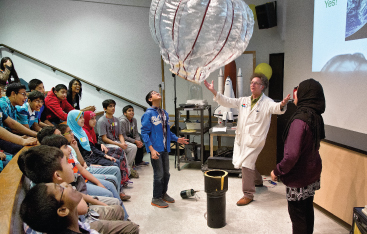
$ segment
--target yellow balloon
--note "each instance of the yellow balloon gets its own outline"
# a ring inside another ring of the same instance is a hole
[[[261,73],[265,75],[268,79],[269,81],[272,75],[272,69],[270,65],[266,63],[260,63],[255,69],[255,73]]]
[[[252,11],[254,16],[254,20],[257,20],[257,16],[255,8],[255,5],[254,4],[250,4],[248,5]]]

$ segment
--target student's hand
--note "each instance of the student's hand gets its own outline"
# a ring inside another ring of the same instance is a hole
[[[5,160],[6,158],[6,154],[2,152],[0,152],[0,160]]]
[[[30,137],[26,138],[28,139],[23,139],[23,141],[22,145],[24,146],[28,146],[37,145],[37,141],[38,142],[36,138]]]
[[[102,188],[105,188],[106,189],[105,185],[104,187],[103,184],[100,182],[97,184],[96,185]]]
[[[140,141],[137,141],[136,139],[135,144],[136,144],[138,148],[142,148],[144,144]]]
[[[274,171],[271,171],[271,177],[273,181],[277,181],[277,177],[274,173]]]
[[[108,148],[103,144],[101,144],[101,148],[102,152],[107,153],[108,152]]]
[[[86,162],[84,162],[83,166],[86,170],[88,167],[88,166]]]
[[[183,137],[179,138],[178,138],[177,142],[181,144],[188,144],[189,142],[189,140]]]
[[[26,139],[30,136],[25,135],[20,136],[24,139]]]
[[[116,159],[110,156],[106,155],[105,154],[105,158],[106,158],[114,162],[116,162]]]
[[[120,143],[119,146],[120,147],[125,150],[126,148],[127,150],[127,145],[124,141],[123,143]]]
[[[70,145],[75,151],[78,147],[78,145],[76,140],[74,139],[72,139],[70,143]]]
[[[155,150],[151,150],[151,158],[155,160],[159,159],[159,156],[157,155],[161,155]]]

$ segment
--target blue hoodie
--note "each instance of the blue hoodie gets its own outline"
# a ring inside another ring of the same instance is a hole
[[[141,126],[141,135],[146,147],[148,154],[150,151],[149,146],[153,145],[154,151],[161,152],[165,151],[163,140],[163,136],[162,121],[159,114],[157,110],[153,108],[148,108],[141,119],[142,128]],[[170,131],[169,121],[169,117],[168,113],[164,109],[166,119],[167,127],[167,152],[170,152],[170,141],[177,141],[178,137]]]

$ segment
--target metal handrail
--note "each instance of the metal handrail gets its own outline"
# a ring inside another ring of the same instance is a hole
[[[54,72],[58,71],[69,76],[73,78],[75,78],[96,88],[97,92],[101,90],[107,93],[117,97],[135,105],[141,108],[145,111],[146,111],[147,107],[144,106],[126,98],[119,95],[103,88],[90,82],[69,73],[56,67],[42,61],[24,53],[9,46],[2,44],[0,44],[0,46],[7,48],[12,53],[16,52],[17,53],[28,58],[33,60],[39,63],[51,68]]]

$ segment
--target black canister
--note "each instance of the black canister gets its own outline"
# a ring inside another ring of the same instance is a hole
[[[196,191],[192,189],[187,189],[189,190],[183,190],[180,192],[180,196],[184,199],[194,196],[197,191]]]
[[[225,194],[228,189],[228,172],[221,170],[211,170],[205,172],[204,177],[205,191],[207,194],[207,225],[212,228],[223,228],[226,224],[226,201]]]

